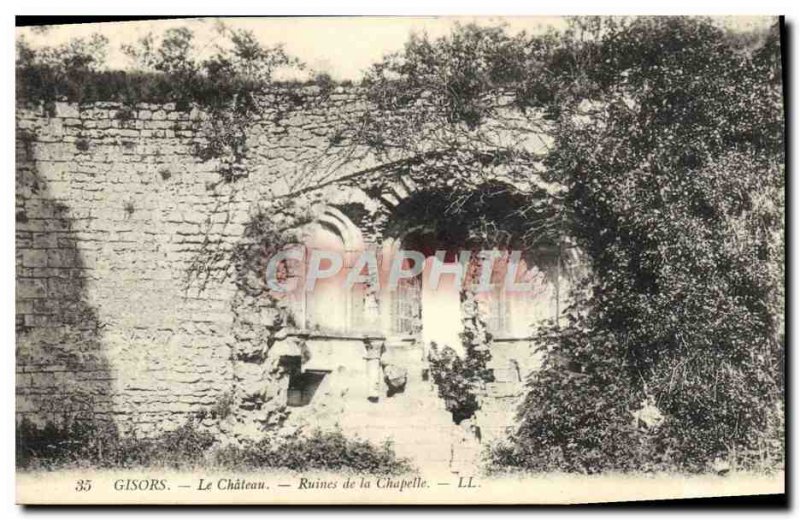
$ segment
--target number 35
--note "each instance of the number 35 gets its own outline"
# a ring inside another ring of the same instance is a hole
[[[92,486],[92,481],[90,480],[77,480],[75,490],[79,492],[86,492],[91,490]]]

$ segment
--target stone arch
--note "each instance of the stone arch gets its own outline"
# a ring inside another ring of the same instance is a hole
[[[395,181],[384,184],[381,188],[378,195],[380,200],[386,208],[390,211],[399,205],[404,200],[408,198],[414,193],[419,190],[419,184],[409,175],[399,175]]]
[[[426,182],[424,178],[420,178],[419,172],[408,172],[397,172],[390,176],[390,181],[383,178],[371,182],[372,187],[369,191],[372,197],[380,201],[384,211],[391,212],[404,201],[412,197],[415,193],[426,190],[431,187],[430,183]],[[523,193],[527,190],[518,183],[502,175],[497,175],[494,179],[498,183]],[[461,187],[477,189],[486,184],[491,177],[482,176],[462,185]],[[534,183],[536,190],[552,191],[553,187],[540,181]],[[448,188],[456,188],[460,186],[448,183]]]
[[[567,238],[559,245],[557,240],[549,241],[539,241],[528,248],[522,245],[526,240],[518,239],[497,245],[501,248],[522,249],[522,261],[529,267],[538,269],[543,278],[537,282],[537,296],[527,298],[523,295],[508,293],[501,289],[491,299],[491,304],[486,304],[490,309],[492,330],[510,337],[522,337],[529,333],[533,323],[552,318],[557,318],[567,306],[566,300],[575,281],[585,271],[580,252],[576,245]],[[427,221],[425,216],[415,221],[419,211],[426,211],[430,204],[423,201],[420,206],[412,201],[418,196],[436,198],[436,192],[440,191],[446,196],[448,187],[436,186],[431,189],[423,183],[416,181],[408,174],[403,174],[381,183],[372,191],[373,197],[379,196],[383,210],[388,215],[383,230],[382,255],[391,257],[403,246],[407,236],[415,232],[430,230],[441,244],[454,244],[470,233],[460,231],[439,233],[435,225]],[[486,211],[485,215],[496,215],[497,219],[506,219],[509,213],[502,210],[504,204],[527,204],[523,198],[542,196],[542,202],[546,201],[546,194],[541,186],[535,186],[530,193],[503,179],[462,186],[465,191],[484,191],[499,201],[484,204],[483,196],[474,198],[476,205],[474,211]],[[513,228],[519,238],[525,222],[517,221]],[[463,226],[470,217],[452,220],[455,226]],[[448,227],[452,219],[445,217],[438,221],[440,226]],[[467,249],[474,249],[475,244],[470,237],[468,242],[463,242]],[[394,323],[392,316],[384,318],[384,325]],[[532,318],[529,324],[524,317],[530,312],[537,318]],[[549,211],[546,205],[542,203],[543,211]],[[491,214],[499,206],[500,212]],[[503,204],[507,194],[510,198]],[[410,217],[410,222],[403,222]]]
[[[301,323],[303,327],[331,333],[357,335],[376,327],[372,324],[376,319],[373,315],[376,304],[369,299],[370,293],[366,286],[358,285],[346,290],[342,288],[345,276],[353,266],[358,258],[367,247],[362,231],[342,210],[327,204],[315,205],[312,221],[306,225],[305,240],[307,246],[329,248],[341,254],[343,261],[343,271],[331,280],[319,280],[311,293],[303,291],[300,297],[302,301],[297,304]]]
[[[315,221],[331,228],[341,237],[346,251],[359,251],[363,250],[365,245],[361,231],[343,212],[336,208],[331,206],[325,206]]]

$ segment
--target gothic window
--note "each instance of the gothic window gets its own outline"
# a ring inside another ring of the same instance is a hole
[[[345,289],[345,277],[364,248],[359,230],[341,212],[329,207],[317,221],[306,227],[306,266],[314,249],[337,253],[343,258],[343,269],[334,277],[317,280],[313,291],[303,291],[301,310],[303,326],[307,329],[323,332],[350,333],[364,332],[369,321],[365,319],[365,298],[366,288],[364,284],[356,285],[350,290]],[[321,268],[328,268],[327,260],[324,260]]]
[[[506,334],[509,332],[511,319],[509,297],[501,286],[495,285],[487,296],[488,309],[487,324],[488,329],[493,333],[498,334]]]
[[[398,281],[398,285],[392,297],[392,316],[391,333],[398,335],[410,335],[418,333],[420,318],[420,289],[420,277],[415,277],[410,279],[402,279]]]
[[[555,291],[555,280],[534,263],[529,263],[523,258],[517,268],[515,282],[531,283],[531,289],[522,292],[510,290],[506,287],[506,273],[509,266],[507,257],[497,261],[492,277],[492,289],[484,296],[488,329],[497,336],[516,337],[525,337],[530,335],[534,323],[554,316],[553,311]]]

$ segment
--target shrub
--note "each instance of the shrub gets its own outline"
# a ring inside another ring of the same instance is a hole
[[[782,111],[780,96],[777,32],[773,31],[762,48],[747,54],[731,44],[724,32],[705,20],[638,18],[620,25],[596,20],[597,38],[577,51],[604,58],[585,62],[574,107],[602,107],[603,117],[578,117],[565,99],[558,103],[565,116],[555,121],[554,146],[547,159],[552,178],[566,187],[565,201],[572,214],[571,231],[589,258],[596,283],[581,308],[572,309],[568,323],[545,328],[537,342],[550,358],[544,369],[530,380],[513,451],[500,456],[532,469],[558,468],[586,472],[661,466],[682,471],[709,471],[720,463],[751,466],[758,460],[776,459],[775,429],[781,419],[778,405],[783,397],[783,233],[784,189]],[[639,429],[634,416],[649,401],[664,420]],[[556,361],[563,359],[573,368],[568,371]]]
[[[407,459],[398,459],[390,443],[377,447],[365,441],[348,439],[340,432],[324,432],[317,430],[309,436],[299,436],[278,441],[266,439],[240,447],[231,445],[216,452],[214,462],[219,466],[251,469],[274,468],[282,468],[301,471],[306,470],[351,470],[364,473],[381,474],[399,474],[411,471],[411,465]]]
[[[17,426],[16,437],[17,466],[23,468],[51,468],[70,466],[88,466],[100,468],[120,468],[162,466],[177,468],[201,463],[206,452],[215,442],[213,436],[197,428],[190,420],[175,430],[163,433],[153,438],[137,438],[135,434],[123,436],[110,424],[79,420],[65,421],[61,424],[47,422],[42,428],[24,418]]]
[[[479,405],[474,387],[474,383],[467,370],[465,361],[451,348],[446,346],[439,350],[434,342],[429,352],[429,359],[431,376],[437,387],[439,396],[444,399],[446,408],[452,415],[454,422],[459,423],[463,420],[472,417],[479,407]]]
[[[139,438],[135,435],[122,436],[111,424],[76,420],[56,424],[50,421],[41,427],[25,419],[17,424],[16,437],[16,467],[28,469],[56,469],[66,467],[118,468],[164,467],[176,469],[203,467],[216,467],[231,470],[277,468],[296,470],[351,470],[364,473],[385,474],[399,474],[412,470],[407,459],[398,459],[389,443],[377,447],[365,441],[349,439],[340,432],[314,432],[309,436],[296,436],[284,439],[266,438],[239,446],[219,447],[213,435],[200,429],[190,420],[175,430],[150,438]]]
[[[471,302],[467,307],[463,331],[460,336],[465,350],[465,357],[461,357],[451,348],[446,346],[440,350],[434,341],[431,345],[428,357],[432,378],[438,389],[438,393],[445,401],[447,410],[451,412],[454,422],[458,423],[473,416],[480,406],[478,396],[484,393],[486,383],[494,381],[493,371],[487,367],[491,357],[489,347],[492,338],[483,319],[478,312],[475,303]]]

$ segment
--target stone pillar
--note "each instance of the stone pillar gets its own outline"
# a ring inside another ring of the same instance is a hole
[[[378,401],[380,397],[381,387],[382,371],[380,363],[380,359],[384,349],[384,345],[383,341],[365,339],[364,343],[365,347],[365,353],[364,358],[366,362],[367,386],[367,396],[370,401]]]

